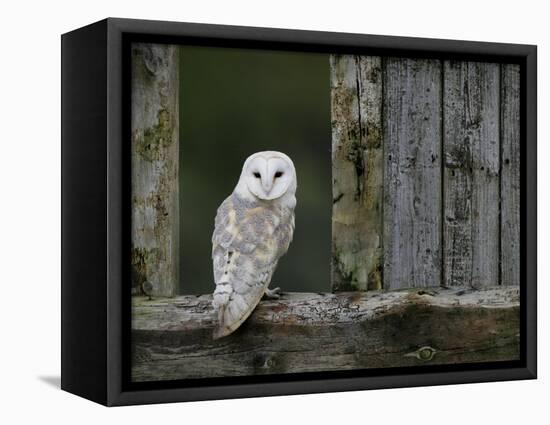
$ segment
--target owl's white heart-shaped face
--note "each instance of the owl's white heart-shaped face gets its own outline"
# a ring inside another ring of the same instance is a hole
[[[282,196],[290,190],[294,192],[296,188],[296,172],[292,160],[286,155],[280,152],[272,151],[259,152],[250,156],[246,161],[242,170],[241,179],[246,185],[249,191],[258,198],[264,200],[273,200]]]

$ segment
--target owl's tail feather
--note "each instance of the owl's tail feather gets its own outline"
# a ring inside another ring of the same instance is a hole
[[[232,332],[224,326],[224,318],[226,306],[226,304],[223,304],[218,306],[218,322],[213,332],[213,339],[218,339],[227,335]]]
[[[231,314],[228,305],[223,305],[218,308],[218,322],[216,327],[213,332],[213,339],[217,339],[228,336],[238,329],[240,325],[244,322],[249,315],[249,312],[237,319],[234,319]]]
[[[213,306],[217,311],[217,321],[217,325],[213,333],[213,339],[218,339],[231,333],[233,330],[228,328],[225,322],[225,314],[230,300],[230,296],[233,291],[229,284],[222,283],[218,283],[214,292],[213,297]]]

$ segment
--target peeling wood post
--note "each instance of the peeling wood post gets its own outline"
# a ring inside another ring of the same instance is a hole
[[[501,68],[501,168],[501,279],[501,285],[519,285],[520,279],[520,146],[520,66],[503,64]]]
[[[131,117],[132,147],[131,163],[132,173],[132,240],[131,253],[132,275],[132,292],[136,294],[145,292],[150,295],[171,297],[175,295],[179,277],[178,261],[179,249],[178,161],[179,143],[179,101],[178,50],[176,46],[157,44],[133,44],[132,49],[132,113]]]
[[[384,209],[384,288],[389,290],[416,287],[438,286],[441,282],[441,129],[441,62],[437,60],[387,58],[385,62],[384,85]]]
[[[445,164],[444,234],[445,244],[444,248],[445,286],[463,286],[477,288],[499,284],[499,267],[500,237],[499,222],[500,208],[499,177],[500,169],[499,156],[500,146],[499,123],[500,116],[499,91],[500,65],[488,63],[444,61],[444,146]]]
[[[420,290],[406,290],[390,292],[376,291],[329,294],[295,293],[285,294],[278,300],[261,302],[250,317],[233,335],[217,340],[211,339],[216,318],[209,295],[150,300],[145,297],[134,297],[132,324],[132,381],[138,381],[311,372],[335,370],[470,363],[519,360],[519,287],[498,287],[474,291],[459,289],[436,288]]]
[[[382,285],[382,146],[381,112],[382,102],[382,87],[381,58],[368,56],[330,55],[331,80],[333,200],[332,223],[332,287],[334,291],[353,290],[381,289]]]

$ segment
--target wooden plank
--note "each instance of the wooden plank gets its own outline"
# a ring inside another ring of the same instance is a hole
[[[384,288],[391,289],[435,286],[440,284],[441,274],[441,61],[388,58],[385,65],[384,94],[384,153],[385,157],[384,178]]]
[[[353,290],[380,289],[382,285],[382,199],[383,185],[381,111],[382,82],[381,69],[381,58],[368,56],[332,55],[330,59],[331,77],[333,201],[332,220],[332,287],[334,291]]]
[[[519,285],[520,279],[520,65],[505,64],[501,66],[501,161],[501,281],[501,285]]]
[[[375,291],[328,294],[290,293],[275,301],[262,301],[247,322],[232,335],[218,340],[211,339],[215,318],[210,295],[177,297],[172,299],[149,300],[144,297],[133,297],[132,334],[133,348],[132,375],[133,381],[161,380],[319,371],[514,360],[519,359],[519,287],[499,287],[482,290],[446,289],[442,288],[389,292]]]
[[[132,142],[132,242],[131,253],[132,275],[132,292],[166,296],[173,296],[179,280],[178,260],[179,252],[178,158],[179,148],[179,124],[178,107],[179,103],[178,64],[178,50],[176,46],[153,44],[133,44],[132,49],[132,109],[131,120]]]
[[[444,205],[444,260],[445,274],[444,285],[449,286],[466,286],[476,288],[495,285],[499,282],[499,80],[499,65],[486,63],[445,61],[444,66]]]

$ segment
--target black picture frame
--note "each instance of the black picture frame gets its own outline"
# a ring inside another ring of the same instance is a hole
[[[493,43],[257,28],[109,18],[62,35],[62,381],[62,389],[108,406],[121,405],[294,394],[526,379],[535,379],[537,375],[537,275],[537,201],[536,197],[537,153],[537,46]],[[129,226],[128,144],[129,84],[128,72],[129,44],[133,41],[307,51],[479,60],[521,64],[521,259],[520,305],[521,323],[521,357],[519,361],[509,362],[284,375],[142,383],[131,383],[128,376],[130,317],[128,262]]]

